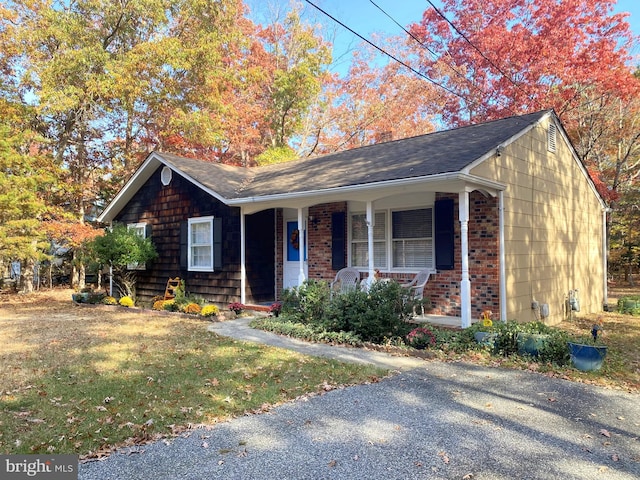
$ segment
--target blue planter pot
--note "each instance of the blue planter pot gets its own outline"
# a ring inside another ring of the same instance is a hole
[[[568,344],[570,351],[571,362],[578,370],[585,371],[592,371],[599,370],[601,367],[607,352],[607,347],[605,346],[581,344],[569,342]]]

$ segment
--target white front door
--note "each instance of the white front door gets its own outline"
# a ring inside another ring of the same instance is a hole
[[[284,210],[284,217],[283,226],[284,230],[283,235],[284,240],[283,249],[283,288],[289,288],[298,286],[298,282],[300,269],[300,239],[301,229],[298,228],[297,214],[297,210]],[[304,267],[305,279],[308,275],[307,255],[305,253],[304,262]],[[305,246],[306,251],[306,241]]]

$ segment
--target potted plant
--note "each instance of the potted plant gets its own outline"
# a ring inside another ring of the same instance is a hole
[[[237,302],[233,302],[229,304],[229,309],[237,315],[239,315],[244,311],[245,307],[245,305],[241,303]]]
[[[474,337],[477,342],[483,344],[488,344],[492,343],[492,338],[491,333],[493,325],[493,322],[491,318],[493,314],[491,310],[486,310],[482,312],[480,320],[480,326],[478,331],[474,333]]]
[[[598,338],[603,332],[603,322],[602,317],[598,317],[597,322],[592,326],[591,333],[591,337],[587,339],[579,339],[574,342],[568,342],[571,361],[575,368],[582,371],[592,371],[599,370],[601,367],[607,352],[607,347],[600,342]]]
[[[280,302],[274,302],[270,307],[269,311],[273,316],[278,317],[281,312],[282,308],[282,303]]]

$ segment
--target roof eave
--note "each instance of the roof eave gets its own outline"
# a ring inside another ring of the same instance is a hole
[[[287,206],[291,205],[300,208],[331,200],[335,201],[359,197],[373,200],[384,196],[386,191],[401,187],[407,187],[423,185],[427,187],[432,186],[432,190],[437,190],[437,186],[446,183],[456,184],[457,192],[464,189],[471,190],[482,190],[494,195],[499,191],[507,189],[505,185],[497,182],[463,172],[449,172],[440,174],[425,176],[391,180],[387,181],[330,188],[273,194],[273,195],[256,196],[228,199],[228,205],[243,207],[246,212],[253,212],[277,206]]]

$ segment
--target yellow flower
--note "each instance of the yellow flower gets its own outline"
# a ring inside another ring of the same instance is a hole
[[[483,326],[486,327],[491,327],[493,324],[492,320],[489,318],[484,318],[483,321]]]
[[[205,305],[200,312],[200,315],[205,317],[214,316],[218,314],[219,310],[217,306],[215,305]]]
[[[119,300],[119,304],[122,306],[127,307],[132,307],[134,304],[134,302],[132,298],[128,296],[124,296]]]

